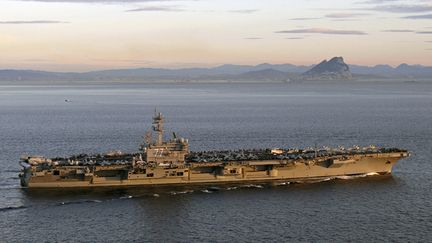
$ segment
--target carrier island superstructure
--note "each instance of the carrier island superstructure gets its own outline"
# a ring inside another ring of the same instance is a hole
[[[46,158],[39,156],[22,156],[20,162],[23,170],[20,174],[21,186],[31,188],[73,188],[160,185],[235,183],[243,183],[273,181],[295,181],[310,180],[350,175],[381,174],[390,174],[393,166],[399,159],[409,156],[409,151],[395,148],[378,148],[371,146],[361,148],[356,146],[348,149],[339,148],[303,149],[248,149],[231,151],[212,151],[190,152],[188,139],[178,138],[174,132],[172,139],[164,142],[164,116],[159,112],[155,112],[152,129],[158,134],[154,141],[151,133],[146,134],[145,141],[137,153],[123,153],[119,151],[92,155],[82,154],[69,157]]]

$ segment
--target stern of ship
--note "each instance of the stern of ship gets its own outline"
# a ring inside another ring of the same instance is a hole
[[[20,183],[22,187],[28,187],[31,175],[31,165],[25,162],[21,161],[19,163],[22,168],[21,172],[19,173]]]

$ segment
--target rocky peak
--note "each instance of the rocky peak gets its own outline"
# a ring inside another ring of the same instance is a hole
[[[323,59],[323,61],[306,72],[302,74],[303,79],[314,80],[324,80],[347,79],[351,79],[352,77],[349,66],[344,62],[343,57],[334,57],[328,61]]]

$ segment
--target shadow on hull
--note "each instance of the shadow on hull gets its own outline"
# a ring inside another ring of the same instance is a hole
[[[396,181],[392,174],[382,174],[384,175],[375,174],[371,175],[359,174],[360,175],[328,177],[299,180],[256,181],[236,183],[210,183],[195,185],[151,185],[123,187],[107,187],[85,188],[64,188],[60,190],[57,188],[53,189],[47,188],[22,188],[24,194],[30,199],[51,199],[56,200],[64,198],[80,198],[84,197],[99,198],[129,198],[152,197],[158,197],[166,195],[175,195],[195,193],[208,193],[225,192],[234,190],[259,189],[264,189],[289,188],[294,190],[313,189],[320,189],[324,187],[333,186],[337,187],[347,185],[356,187],[369,186],[373,184],[377,186],[383,185],[396,184]]]

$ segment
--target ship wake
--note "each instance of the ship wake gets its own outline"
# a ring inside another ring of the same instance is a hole
[[[10,207],[6,207],[0,208],[0,212],[3,212],[15,210],[25,209],[28,207],[24,206],[8,206]]]
[[[375,172],[370,172],[372,173],[360,174],[356,175],[352,175],[338,176],[334,177],[334,179],[347,180],[351,179],[362,178],[370,176],[374,176],[379,175],[379,174]]]

